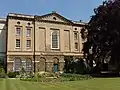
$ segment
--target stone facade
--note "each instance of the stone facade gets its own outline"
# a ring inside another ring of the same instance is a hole
[[[0,18],[0,66],[2,64],[3,66],[4,62],[5,60],[6,62],[6,19],[4,18]]]
[[[28,71],[32,70],[31,71],[39,72],[42,71],[53,72],[60,71],[64,71],[65,60],[64,60],[66,56],[72,56],[74,60],[83,56],[82,50],[84,41],[83,41],[81,37],[81,33],[80,33],[82,29],[86,24],[85,23],[77,22],[76,22],[69,20],[55,12],[52,12],[52,13],[40,16],[36,16],[12,13],[8,14],[6,23],[7,27],[6,32],[7,30],[7,50],[6,54],[7,60],[6,58],[7,64],[7,71],[18,71],[21,69],[19,68],[25,67]],[[30,32],[27,31],[31,30],[30,31]]]

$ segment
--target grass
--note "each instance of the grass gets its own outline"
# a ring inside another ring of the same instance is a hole
[[[45,83],[35,82],[21,81],[18,79],[0,79],[0,90],[120,90],[120,78],[98,78],[96,79],[85,80],[79,81],[64,82],[52,83]]]

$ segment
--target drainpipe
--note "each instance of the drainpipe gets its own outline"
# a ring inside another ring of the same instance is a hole
[[[34,74],[36,72],[36,68],[35,57],[35,15],[34,18],[34,50],[33,54],[34,64]]]
[[[9,17],[7,15],[6,24],[5,22],[6,32],[6,53],[5,51],[6,56],[4,60],[6,61],[4,61],[5,69],[5,73],[7,73],[7,51],[8,47],[7,49],[8,41],[8,19]]]

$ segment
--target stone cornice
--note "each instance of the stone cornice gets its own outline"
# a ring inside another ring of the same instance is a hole
[[[58,24],[69,25],[73,25],[73,23],[64,22],[54,21],[46,20],[42,20],[36,19],[36,21],[40,22],[49,23]]]
[[[80,24],[73,24],[73,26],[84,27],[88,25]]]
[[[40,19],[49,17],[53,15],[58,17],[65,21],[65,22],[72,23],[74,23],[68,19],[67,19],[61,15],[55,12],[54,12],[40,16],[35,16],[35,18]]]
[[[34,15],[36,16],[32,16],[28,15],[30,16],[26,15],[19,15],[18,13],[18,16],[13,14],[14,15],[8,15],[7,18],[8,19],[23,20],[28,21],[35,21],[47,23],[59,24],[66,25],[70,25],[74,26],[83,27],[87,25],[85,24],[81,24],[75,23],[71,21],[56,13],[51,13],[49,14],[44,15],[40,16],[38,16]],[[45,18],[50,16],[53,15],[54,15],[60,18],[64,21],[66,22],[54,21],[48,20],[44,20],[41,18]]]
[[[5,24],[6,22],[6,18],[0,18],[0,23],[1,23]]]
[[[13,16],[7,16],[8,20],[9,19],[21,20],[34,21],[34,18],[21,17]]]

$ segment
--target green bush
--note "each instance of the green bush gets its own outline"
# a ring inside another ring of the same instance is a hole
[[[0,68],[0,73],[5,73],[5,72],[4,68]]]
[[[27,81],[40,82],[59,82],[72,81],[85,80],[93,78],[92,77],[88,75],[72,74],[67,74],[63,73],[65,74],[61,74],[59,78],[55,77],[42,77],[36,76],[32,78],[23,78],[20,80]]]
[[[0,73],[0,78],[8,78],[8,76],[4,73]]]
[[[41,78],[44,77],[55,77],[55,74],[54,73],[46,72],[41,72],[43,73],[39,72],[35,74],[35,77]]]
[[[17,75],[21,75],[20,74],[19,72],[10,72],[7,74],[9,78],[16,78]]]
[[[3,68],[0,68],[0,78],[7,78],[7,76]]]
[[[75,74],[69,74],[63,73],[65,74],[61,74],[61,76],[63,79],[68,78],[65,80],[71,81],[84,80],[90,79],[93,78],[89,75],[85,75]]]

